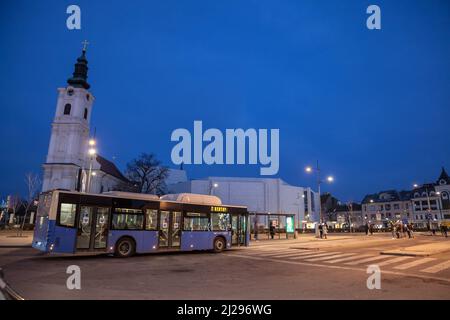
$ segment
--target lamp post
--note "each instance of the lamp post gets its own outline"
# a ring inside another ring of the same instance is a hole
[[[88,194],[90,192],[92,176],[94,175],[92,171],[92,166],[94,158],[97,152],[95,148],[96,142],[94,139],[90,139],[89,142],[89,148],[88,152],[89,156],[89,170],[88,177],[87,190]]]
[[[213,192],[215,189],[219,187],[218,183],[213,183],[211,180],[210,187],[210,195],[216,194],[214,193],[216,192]]]
[[[314,167],[308,166],[304,169],[307,173],[311,173],[315,170],[317,178],[317,183],[319,199],[319,222],[322,223],[323,221],[321,203],[321,183],[322,183],[319,164],[319,161],[317,160],[315,169]],[[329,176],[326,178],[326,182],[331,183],[335,180],[333,176]]]

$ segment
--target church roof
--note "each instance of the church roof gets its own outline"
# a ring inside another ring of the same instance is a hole
[[[100,170],[125,182],[129,182],[129,181],[121,172],[116,166],[115,164],[97,154],[96,159],[97,161],[100,165]]]
[[[440,175],[437,181],[437,184],[440,184],[441,179],[442,180],[446,182],[446,184],[450,184],[450,178],[446,171],[444,167],[442,167],[442,170]]]
[[[86,47],[84,47],[82,51],[82,55],[78,58],[76,63],[75,65],[75,69],[73,73],[73,76],[67,80],[67,83],[72,86],[76,88],[82,88],[86,89],[86,90],[90,88],[90,86],[87,81],[88,75],[87,76],[88,70],[88,65],[87,67],[88,62],[86,58]]]

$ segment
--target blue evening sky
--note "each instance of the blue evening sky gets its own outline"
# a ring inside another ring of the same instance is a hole
[[[361,200],[365,194],[392,188],[409,188],[412,183],[436,180],[442,166],[450,167],[450,2],[445,0],[347,1],[332,0],[286,1],[264,0],[66,1],[44,1],[2,0],[0,6],[0,105],[2,113],[0,132],[2,143],[0,174],[0,196],[25,191],[24,174],[29,171],[40,172],[47,152],[51,122],[54,115],[58,87],[64,86],[73,71],[73,65],[80,52],[82,40],[88,39],[89,82],[96,100],[93,111],[92,124],[96,129],[100,153],[124,169],[126,162],[142,152],[154,152],[166,165],[171,166],[170,153],[174,143],[170,142],[171,132],[178,127],[192,130],[194,120],[202,120],[205,128],[280,128],[280,170],[277,176],[291,184],[316,187],[314,178],[305,174],[304,167],[319,159],[324,173],[336,176],[335,184],[323,187],[343,200]],[[199,166],[185,166],[191,179],[209,176],[259,176],[259,166]],[[382,31],[371,31],[366,28],[366,8],[371,4],[380,5],[382,12]],[[82,9],[82,30],[69,31],[66,27],[66,7],[77,3]]]

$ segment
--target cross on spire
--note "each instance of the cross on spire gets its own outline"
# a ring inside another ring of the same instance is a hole
[[[86,51],[87,47],[89,44],[90,43],[86,40],[85,40],[82,42],[83,46],[83,49],[82,49],[84,53]]]

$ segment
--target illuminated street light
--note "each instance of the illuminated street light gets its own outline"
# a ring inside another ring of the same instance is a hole
[[[96,142],[94,139],[90,139],[89,142],[89,146],[95,146]]]
[[[88,151],[89,155],[93,156],[94,155],[96,154],[96,149],[94,148],[90,148]]]
[[[375,201],[372,199],[370,199],[370,203],[373,203]]]
[[[318,160],[315,168],[308,166],[304,169],[307,173],[311,173],[314,171],[316,172],[317,176],[318,193],[319,201],[319,216],[320,222],[323,222],[322,216],[321,199],[321,184],[323,181],[321,180],[320,173],[319,161]],[[334,179],[332,176],[328,176],[325,181],[330,183],[334,181]]]
[[[218,186],[218,183],[214,183],[213,186],[215,188],[219,187]]]
[[[418,184],[413,184],[413,186],[414,188],[418,188]]]

